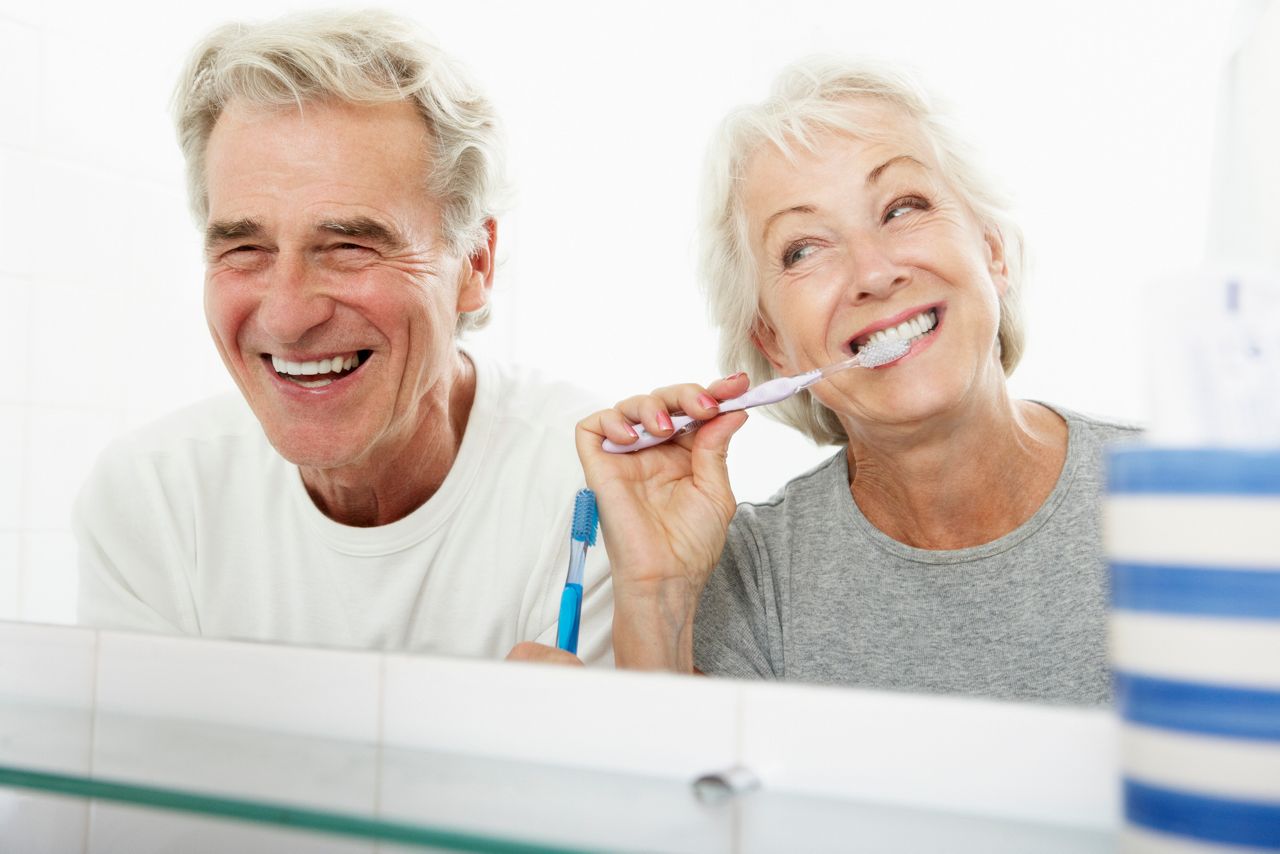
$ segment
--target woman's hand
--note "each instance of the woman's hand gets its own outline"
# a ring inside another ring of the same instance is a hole
[[[589,487],[595,492],[612,571],[614,598],[614,653],[617,666],[692,672],[692,623],[699,596],[719,558],[736,505],[729,482],[726,461],[729,440],[747,419],[743,411],[719,415],[718,402],[741,394],[749,387],[745,373],[703,387],[693,384],[671,386],[631,398],[580,421],[576,432],[577,448]],[[605,438],[625,446],[636,439],[630,425],[637,422],[653,435],[668,436],[673,432],[669,414],[677,410],[705,422],[699,430],[654,447],[628,454],[609,454],[601,446]]]

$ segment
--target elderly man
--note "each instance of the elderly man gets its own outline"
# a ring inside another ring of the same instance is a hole
[[[206,238],[205,308],[215,346],[241,392],[201,403],[118,441],[106,450],[77,502],[82,620],[93,625],[325,645],[499,656],[522,642],[554,643],[573,499],[582,479],[573,446],[573,426],[594,404],[577,390],[493,363],[459,347],[457,333],[484,322],[493,281],[497,199],[502,186],[498,135],[491,105],[455,64],[396,17],[366,13],[296,15],[259,26],[233,25],[217,30],[197,48],[175,94],[175,112],[194,210]],[[608,657],[610,608],[607,567],[597,550],[588,571],[581,654],[586,661]]]

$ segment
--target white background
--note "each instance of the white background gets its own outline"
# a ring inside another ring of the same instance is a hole
[[[507,3],[455,2],[385,3],[419,19],[486,85],[507,123],[517,198],[502,223],[494,325],[476,339],[479,346],[596,389],[607,402],[664,383],[715,378],[715,344],[693,276],[691,241],[701,152],[714,124],[731,106],[763,96],[774,73],[791,59],[821,50],[865,54],[907,63],[948,100],[1016,198],[1035,264],[1028,288],[1030,348],[1012,382],[1015,394],[1142,421],[1149,408],[1143,394],[1146,286],[1161,274],[1198,266],[1206,246],[1216,97],[1233,3],[1198,2],[796,2]],[[82,3],[0,0],[0,337],[7,358],[0,390],[0,617],[63,621],[73,617],[74,548],[67,530],[71,501],[96,452],[113,435],[209,393],[231,388],[203,328],[198,236],[185,208],[181,163],[165,108],[185,53],[208,28],[230,19],[267,17],[302,5],[258,0],[202,4]],[[736,441],[731,462],[740,499],[759,499],[828,453],[756,416]]]

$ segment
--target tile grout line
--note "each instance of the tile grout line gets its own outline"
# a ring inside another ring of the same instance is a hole
[[[745,730],[746,686],[738,685],[735,689],[735,731],[734,766],[746,768]],[[729,837],[731,854],[742,854],[742,796],[734,796],[731,801]]]
[[[375,765],[375,776],[373,786],[373,806],[375,819],[383,817],[381,799],[384,770],[384,755],[386,700],[387,652],[378,652],[378,710],[376,730]],[[382,850],[382,842],[375,839],[373,849],[375,853]]]
[[[101,635],[101,631],[94,629],[93,634],[93,645],[90,693],[90,725],[89,732],[87,777],[93,780],[96,750],[96,734],[98,723],[98,700]],[[89,854],[92,825],[95,813],[93,799],[89,798],[85,806],[85,818],[82,850],[83,854]]]

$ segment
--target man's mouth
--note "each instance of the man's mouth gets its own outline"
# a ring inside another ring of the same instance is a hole
[[[270,357],[272,367],[281,378],[301,387],[311,389],[324,387],[355,372],[370,357],[372,350],[360,350],[316,360],[297,362],[287,360],[273,354]]]
[[[895,326],[882,329],[868,335],[855,338],[851,343],[851,350],[855,355],[865,346],[883,341],[894,341],[901,340],[911,342],[930,334],[937,325],[938,321],[936,308],[931,308]]]

